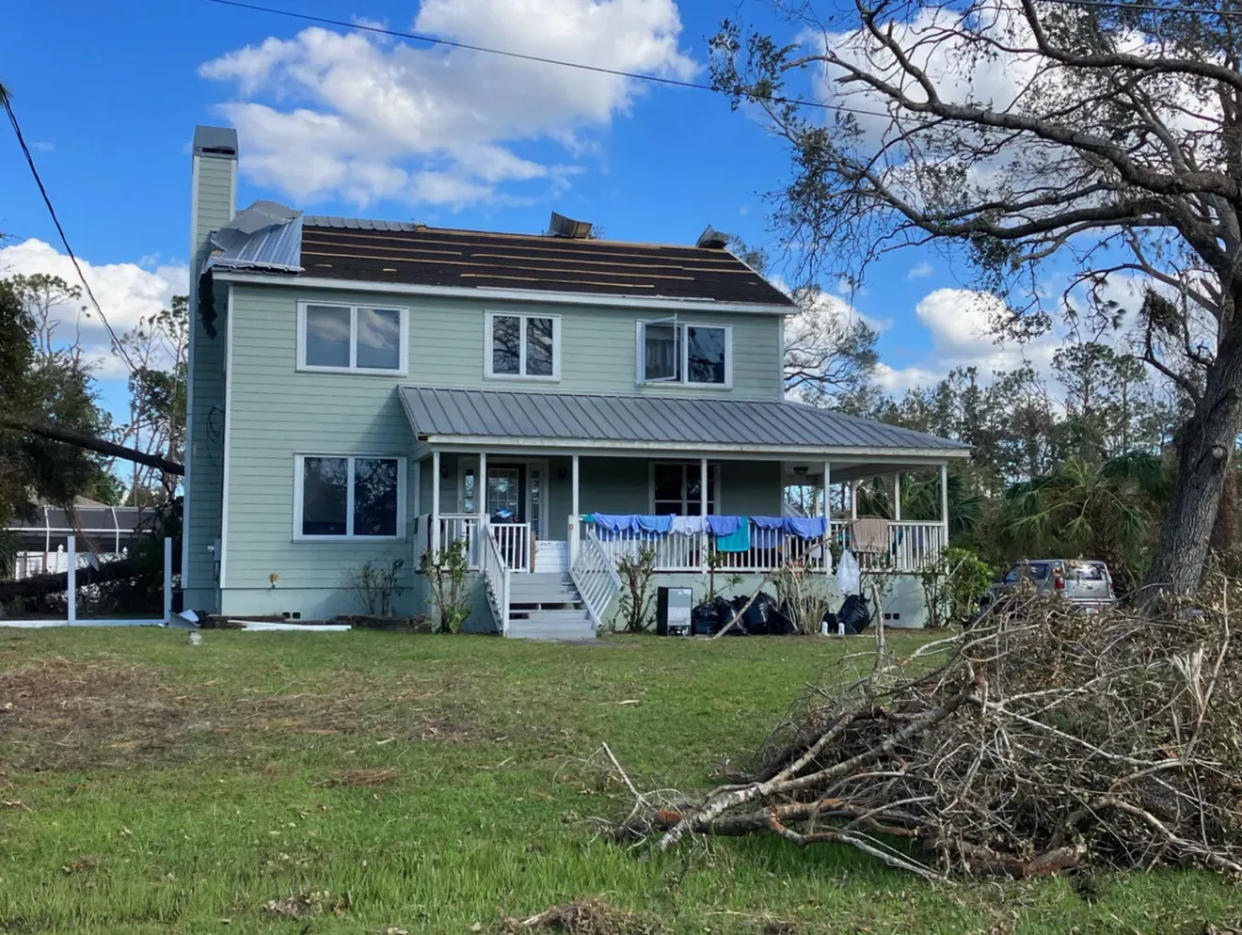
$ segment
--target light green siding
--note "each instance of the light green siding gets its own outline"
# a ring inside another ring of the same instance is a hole
[[[184,602],[188,608],[218,610],[216,555],[210,550],[221,534],[221,499],[224,449],[227,286],[218,286],[214,291],[217,335],[209,336],[200,318],[197,300],[197,273],[208,254],[208,235],[228,223],[233,215],[236,160],[230,157],[205,154],[194,157],[195,185],[191,224],[190,340],[189,447],[187,458],[190,469],[186,484],[186,535],[183,576],[186,587]]]
[[[430,512],[432,476],[426,445],[416,442],[397,393],[401,384],[473,386],[530,391],[634,393],[705,391],[635,386],[635,323],[641,316],[633,310],[555,308],[562,317],[562,380],[557,383],[487,380],[483,377],[484,311],[516,306],[485,303],[233,283],[231,314],[231,401],[228,421],[229,483],[221,610],[237,614],[298,612],[306,618],[359,609],[347,586],[350,573],[366,561],[407,560],[401,583],[409,588],[397,605],[402,612],[422,612],[423,597],[414,589],[415,487],[419,486],[422,512]],[[406,457],[406,537],[390,543],[293,541],[296,454],[366,454]],[[297,304],[300,299],[409,307],[409,373],[405,377],[297,371]],[[773,398],[779,391],[779,326],[775,316],[695,315],[684,319],[733,326],[734,388],[723,395]],[[650,508],[649,465],[644,458],[581,458],[581,511],[644,512]],[[722,467],[723,510],[733,512],[779,513],[778,465],[736,462]],[[563,538],[571,501],[570,458],[548,457],[548,538]],[[458,456],[442,455],[441,511],[457,511]],[[206,463],[203,483],[219,482],[206,453],[194,465]],[[191,509],[207,513],[210,498],[201,498]],[[214,364],[198,369],[200,382],[212,376]],[[208,345],[223,358],[223,335]],[[195,542],[203,545],[207,535],[195,529]],[[217,398],[223,400],[223,383],[218,381]],[[199,527],[211,528],[207,515]]]

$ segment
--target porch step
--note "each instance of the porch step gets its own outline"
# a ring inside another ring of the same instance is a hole
[[[534,565],[535,573],[561,573],[568,572],[568,543],[564,541],[546,540],[540,540],[536,542],[534,557]]]
[[[584,610],[541,610],[520,618],[510,615],[508,636],[515,638],[573,641],[595,639],[595,633],[589,616]]]

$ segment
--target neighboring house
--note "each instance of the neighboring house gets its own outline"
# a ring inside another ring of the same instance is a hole
[[[787,513],[786,490],[828,484],[839,502],[859,478],[940,469],[967,450],[954,442],[785,401],[782,375],[783,325],[792,301],[730,253],[711,228],[696,247],[586,240],[584,226],[560,218],[566,237],[435,229],[413,223],[313,217],[264,201],[235,214],[237,140],[234,130],[198,127],[193,146],[192,264],[192,329],[184,579],[186,606],[235,615],[286,613],[318,618],[360,609],[346,578],[365,562],[402,561],[400,611],[426,612],[428,586],[416,569],[423,553],[463,539],[479,582],[469,628],[510,634],[581,634],[616,611],[615,558],[645,542],[655,546],[661,583],[688,583],[702,594],[709,557],[719,543],[704,531],[682,535],[604,530],[582,519],[588,514],[766,515]],[[854,531],[848,512],[833,519],[822,540],[758,531],[744,549],[721,553],[717,585],[736,571],[747,590],[784,558],[795,555],[831,580],[830,542],[871,539],[869,563],[899,573],[893,599],[902,623],[918,624],[915,571],[946,542],[947,522],[893,522]]]
[[[93,560],[107,562],[126,557],[130,548],[143,533],[144,520],[149,524],[152,511],[130,506],[110,506],[85,497],[76,497],[72,511],[45,503],[37,504],[32,519],[17,519],[0,531],[14,549],[11,579],[22,579],[46,573],[62,573],[68,570],[67,537],[76,536],[76,557],[78,567],[85,567]],[[6,577],[4,566],[0,562],[0,581]]]

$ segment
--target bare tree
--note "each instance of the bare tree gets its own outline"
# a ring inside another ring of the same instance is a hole
[[[729,23],[713,41],[715,84],[738,102],[757,106],[794,151],[794,177],[779,195],[778,222],[813,274],[835,261],[858,273],[874,258],[899,247],[933,242],[969,255],[990,288],[1010,295],[1010,312],[997,326],[1019,336],[1050,327],[1050,314],[1035,300],[1051,263],[1076,269],[1061,307],[1072,312],[1074,295],[1099,314],[1116,317],[1116,305],[1103,300],[1103,288],[1121,277],[1138,281],[1147,298],[1135,313],[1144,360],[1189,399],[1189,413],[1177,437],[1178,477],[1148,581],[1182,593],[1198,585],[1242,417],[1242,75],[1242,3],[1226,0],[1201,13],[1165,0],[1146,6],[1079,5],[1032,0],[969,0],[965,3],[855,2],[851,10],[818,15],[812,2],[785,9],[808,42],[787,46]],[[827,111],[804,107],[787,84],[810,72]],[[1030,302],[1014,302],[1022,283]]]

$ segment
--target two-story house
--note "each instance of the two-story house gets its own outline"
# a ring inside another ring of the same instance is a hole
[[[561,219],[558,234],[536,236],[431,228],[421,224],[308,216],[267,201],[236,212],[237,136],[231,129],[198,127],[193,144],[191,345],[183,578],[186,606],[235,615],[286,613],[309,619],[360,609],[346,579],[363,563],[402,560],[400,611],[426,612],[428,590],[418,559],[456,539],[464,541],[478,586],[469,628],[518,635],[585,635],[616,610],[616,558],[645,545],[655,549],[660,581],[702,587],[708,564],[745,577],[740,587],[792,557],[830,578],[832,545],[858,547],[873,566],[898,575],[916,570],[947,542],[947,518],[905,523],[898,514],[864,531],[853,519],[851,490],[860,478],[939,469],[967,450],[954,442],[787,401],[782,373],[784,321],[797,310],[788,298],[732,254],[711,230],[693,247],[586,239],[584,226]],[[792,516],[786,490],[810,486],[829,492],[838,514],[822,517]],[[906,623],[918,622],[913,578],[904,593]]]

